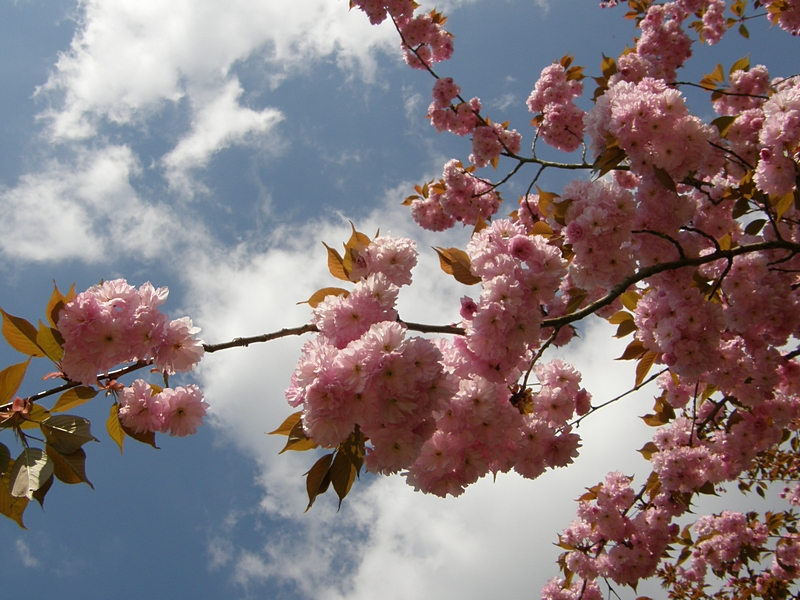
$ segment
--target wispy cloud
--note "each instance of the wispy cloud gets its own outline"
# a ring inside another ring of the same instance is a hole
[[[28,568],[38,568],[40,564],[39,560],[33,555],[26,542],[22,538],[18,538],[15,543],[15,548],[20,559],[24,566]]]

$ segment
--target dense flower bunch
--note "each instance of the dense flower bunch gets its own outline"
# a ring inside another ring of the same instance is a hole
[[[796,0],[760,0],[760,4],[768,9],[768,17],[771,23],[776,23],[783,29],[795,35],[800,34],[800,3]]]
[[[181,437],[194,434],[198,426],[202,425],[202,420],[209,405],[203,401],[203,394],[195,384],[183,387],[160,389],[139,378],[130,386],[123,389],[119,394],[120,399],[119,418],[123,426],[138,434],[159,432]]]
[[[143,284],[138,290],[121,279],[99,284],[80,294],[61,311],[57,327],[64,340],[64,358],[60,366],[67,378],[88,385],[96,385],[98,375],[121,363],[151,359],[155,367],[169,374],[190,371],[203,355],[202,343],[193,336],[199,332],[188,317],[170,321],[158,308],[167,299],[167,288],[155,288],[149,283]]]
[[[583,140],[585,112],[574,104],[574,98],[582,95],[583,87],[581,81],[574,79],[568,80],[566,68],[561,64],[555,63],[543,69],[534,89],[526,102],[531,113],[541,113],[541,120],[538,124],[539,134],[549,145],[566,152],[571,152],[579,148]]]
[[[436,231],[451,227],[457,222],[472,225],[488,220],[497,213],[500,205],[500,197],[489,184],[473,176],[471,170],[464,168],[460,161],[453,159],[445,164],[442,178],[429,192],[428,197],[417,197],[411,204],[412,217],[421,227]]]

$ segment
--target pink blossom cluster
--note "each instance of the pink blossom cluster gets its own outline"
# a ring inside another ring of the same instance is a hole
[[[541,592],[541,600],[601,600],[604,596],[595,580],[578,580],[565,587],[565,580],[558,578],[552,578],[546,583]],[[611,2],[602,4],[607,4],[613,6]]]
[[[658,276],[660,285],[655,286],[638,303],[633,317],[638,329],[637,336],[647,348],[661,353],[663,362],[680,376],[695,380],[705,373],[716,369],[721,363],[720,343],[723,321],[722,310],[719,304],[708,302],[701,291],[679,279],[685,275],[671,273]],[[676,278],[680,280],[673,283],[668,280]]]
[[[400,19],[396,21],[403,40],[404,59],[410,67],[423,70],[435,63],[447,60],[453,55],[453,36],[443,28],[438,20],[434,18],[435,12],[419,14],[409,19]]]
[[[155,367],[170,374],[191,370],[203,355],[203,343],[194,337],[199,331],[187,317],[170,321],[159,309],[169,295],[167,288],[155,288],[149,283],[143,284],[138,290],[121,279],[105,282],[77,295],[75,299],[67,304],[59,314],[58,329],[64,339],[64,357],[60,366],[67,378],[88,385],[96,385],[98,373],[107,373],[112,367],[129,361],[152,360]]]
[[[796,179],[800,170],[800,94],[800,77],[795,77],[783,83],[775,94],[763,104],[764,122],[759,135],[760,150],[759,161],[754,178],[759,189],[773,196],[782,196],[796,190]]]
[[[719,160],[714,159],[713,147],[708,143],[717,141],[716,130],[690,114],[682,96],[679,91],[667,86],[664,81],[646,77],[637,83],[619,82],[611,86],[607,92],[597,100],[595,107],[586,115],[586,129],[592,139],[592,147],[598,156],[605,150],[609,139],[614,139],[630,159],[632,173],[651,175],[654,167],[665,170],[675,181],[681,181],[690,171],[702,175],[714,175],[721,165]]]
[[[586,412],[591,399],[586,390],[579,389],[580,375],[559,360],[537,370],[542,388],[533,403],[550,406],[550,413],[539,415],[535,409],[528,415],[513,403],[507,382],[494,383],[471,372],[461,345],[445,345],[443,360],[452,376],[458,378],[458,391],[434,413],[436,419],[435,432],[422,446],[419,456],[407,473],[408,482],[418,490],[439,495],[460,495],[466,487],[488,473],[508,472],[511,468],[526,478],[537,478],[547,469],[568,466],[578,454],[581,439],[564,423],[579,410]]]
[[[758,65],[748,70],[737,70],[730,74],[730,82],[723,95],[713,103],[714,109],[718,115],[738,115],[744,111],[762,107],[766,99],[762,98],[768,94],[770,85],[768,69],[762,65]]]
[[[528,236],[521,224],[504,219],[496,221],[472,237],[467,247],[472,273],[482,279],[482,290],[474,311],[464,319],[466,352],[473,363],[475,372],[493,381],[514,381],[530,358],[529,352],[538,346],[541,334],[542,306],[552,302],[566,271],[566,264],[557,248],[548,244],[542,236]]]
[[[202,420],[209,406],[203,399],[202,391],[194,383],[185,387],[155,389],[144,380],[138,379],[129,387],[124,388],[119,394],[120,405],[119,412],[119,419],[123,426],[138,434],[159,432],[181,437],[194,434],[198,426],[202,425]]]
[[[481,101],[475,97],[468,102],[460,102],[454,107],[453,103],[460,93],[460,87],[454,83],[452,78],[439,78],[434,85],[432,94],[435,101],[429,106],[428,113],[432,125],[438,132],[449,131],[460,136],[464,136],[473,132],[478,123],[478,115],[481,109]]]
[[[604,290],[611,289],[617,282],[633,273],[636,265],[631,237],[636,208],[633,195],[616,184],[600,180],[594,182],[575,180],[567,185],[562,194],[562,201],[571,201],[565,217],[567,225],[563,232],[565,240],[571,247],[575,255],[569,266],[569,274],[573,283],[588,292],[593,292],[597,288]],[[552,218],[549,222],[553,227],[557,225]]]
[[[585,112],[574,104],[574,99],[582,94],[584,85],[578,80],[567,80],[566,70],[561,64],[555,63],[544,68],[527,102],[530,112],[542,114],[542,121],[538,126],[539,134],[547,144],[566,152],[572,152],[579,148],[583,140]]]
[[[726,32],[728,28],[725,16],[726,4],[725,0],[705,0],[702,15],[702,27],[699,33],[702,39],[711,46],[718,43]]]
[[[381,274],[386,277],[389,283],[396,286],[410,285],[412,281],[411,271],[417,263],[417,251],[416,244],[412,239],[389,236],[378,236],[372,240],[362,253],[366,274]]]
[[[372,325],[364,334],[342,347],[333,346],[323,333],[306,344],[286,395],[291,405],[303,407],[303,425],[306,432],[317,444],[333,448],[346,439],[357,425],[372,442],[366,461],[368,470],[389,474],[409,466],[415,459],[423,442],[431,435],[433,419],[431,413],[442,397],[452,393],[443,374],[440,353],[430,341],[416,337],[407,339],[405,325],[385,320]]]
[[[477,126],[473,133],[472,148],[473,152],[469,155],[469,160],[479,168],[485,167],[505,151],[511,154],[518,154],[521,146],[521,135],[515,130],[509,130],[498,123]]]
[[[640,23],[641,34],[635,48],[635,52],[626,53],[618,59],[618,71],[609,79],[612,84],[624,81],[635,83],[647,77],[659,79],[671,82],[675,80],[677,70],[691,55],[691,40],[682,27],[683,20],[689,15],[678,3],[668,2],[663,5],[651,4],[647,10],[646,16]]]
[[[760,4],[766,7],[768,11],[768,17],[771,23],[776,23],[783,29],[796,36],[800,33],[800,1],[796,0],[760,0]]]
[[[499,210],[500,198],[490,185],[465,170],[459,161],[452,159],[445,164],[439,186],[444,188],[444,192],[433,190],[429,192],[428,198],[416,198],[411,205],[412,217],[421,227],[436,231],[452,227],[457,221],[474,226],[481,220],[487,221]]]
[[[415,9],[415,2],[412,0],[352,0],[351,5],[360,9],[366,13],[372,25],[377,25],[381,23],[386,19],[387,15],[396,20],[406,20],[411,18]]]
[[[635,493],[630,486],[631,479],[618,472],[608,473],[605,481],[591,490],[593,499],[580,501],[578,511],[578,518],[560,535],[560,545],[570,549],[566,557],[566,564],[570,571],[585,579],[594,580],[599,577],[612,578],[616,583],[633,585],[640,579],[653,574],[665,549],[679,529],[677,525],[670,523],[678,510],[667,494],[660,494],[652,505],[643,510],[634,512]]]
[[[756,520],[750,520],[743,512],[725,511],[717,516],[703,516],[694,524],[694,529],[699,538],[692,554],[692,564],[690,568],[681,572],[682,577],[690,581],[704,581],[708,566],[720,576],[726,573],[737,574],[743,565],[743,552],[748,548],[761,548],[768,539],[768,530],[764,524]]]
[[[398,317],[394,308],[399,290],[398,286],[392,284],[383,273],[374,273],[356,283],[350,295],[328,296],[314,308],[313,321],[322,335],[335,347],[341,349],[353,341],[358,339],[375,324],[382,321],[394,321]]]

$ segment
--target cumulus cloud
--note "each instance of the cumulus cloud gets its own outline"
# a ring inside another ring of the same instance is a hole
[[[134,253],[146,260],[156,257],[195,236],[202,236],[202,227],[196,223],[189,224],[187,216],[180,216],[163,204],[148,202],[139,197],[132,183],[142,170],[129,146],[108,145],[90,149],[78,148],[72,158],[47,162],[39,171],[23,175],[14,188],[0,188],[0,209],[4,216],[0,224],[0,249],[7,256],[25,261],[56,261],[79,259],[88,262],[98,262],[112,256]]]
[[[104,121],[121,125],[140,122],[161,108],[165,102],[174,102],[189,96],[199,113],[203,111],[202,97],[215,97],[208,90],[224,90],[230,85],[232,73],[238,63],[257,55],[263,62],[266,76],[277,82],[316,59],[333,55],[341,66],[360,73],[367,80],[375,75],[374,49],[396,46],[396,33],[387,27],[371,27],[367,19],[348,14],[347,4],[325,0],[300,0],[290,3],[261,0],[211,0],[200,3],[187,0],[167,3],[152,0],[130,3],[90,0],[82,3],[77,32],[68,51],[61,54],[50,77],[37,93],[51,99],[53,106],[42,114],[55,140],[83,139],[93,136]]]
[[[234,144],[251,143],[264,138],[283,117],[280,111],[269,108],[257,111],[241,106],[238,101],[243,91],[238,79],[234,78],[216,91],[215,96],[199,103],[199,107],[193,114],[190,132],[178,142],[174,149],[162,158],[170,188],[179,192],[186,196],[191,196],[194,188],[189,171],[207,166],[208,162],[215,153]],[[273,151],[281,145],[276,139],[272,143]]]

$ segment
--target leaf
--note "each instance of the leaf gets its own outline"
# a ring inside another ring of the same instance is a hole
[[[118,445],[121,455],[123,452],[124,434],[118,416],[119,406],[118,402],[111,405],[109,418],[107,420],[106,424],[109,435]]]
[[[617,331],[614,336],[616,338],[622,338],[638,330],[638,328],[633,320],[628,320],[619,324]]]
[[[737,117],[738,116],[722,116],[713,120],[711,123],[713,125],[718,129],[720,137],[725,138],[729,132],[731,128]]]
[[[57,363],[63,358],[63,338],[58,330],[47,326],[40,319],[36,340],[37,345],[41,348],[48,358]]]
[[[636,367],[636,374],[635,387],[640,386],[646,377],[659,354],[659,353],[652,351],[646,351],[641,357]]]
[[[48,321],[53,328],[57,328],[57,325],[61,309],[76,297],[75,288],[74,283],[71,287],[70,290],[65,297],[54,282],[54,290],[48,303],[46,310],[46,314]]]
[[[363,434],[357,424],[355,428],[348,438],[339,445],[339,451],[345,453],[351,464],[353,464],[356,470],[356,476],[360,477],[360,471],[363,465],[363,460],[365,453],[365,443],[367,439]]]
[[[327,246],[324,241],[323,243],[328,253],[328,267],[331,274],[335,277],[342,280],[349,281],[348,273],[345,271],[342,258],[336,250]]]
[[[741,24],[738,30],[739,34],[745,39],[749,39],[749,31],[745,25],[746,24]]]
[[[716,89],[718,84],[724,82],[725,78],[722,65],[718,64],[714,71],[709,74],[705,74],[703,78],[700,82],[700,85],[707,90],[712,90]]]
[[[42,485],[39,489],[33,492],[33,498],[39,503],[41,508],[43,508],[44,499],[46,495],[52,486],[54,481],[54,477],[52,474]]]
[[[330,468],[334,453],[329,453],[320,458],[306,474],[307,478],[306,484],[309,502],[305,512],[310,509],[318,495],[326,492],[330,482]]]
[[[453,275],[456,280],[466,285],[473,285],[480,282],[480,278],[473,275],[470,270],[470,260],[467,254],[462,250],[455,248],[443,248],[435,247],[434,249],[438,254],[440,261],[440,266],[444,272]]]
[[[641,295],[637,292],[632,290],[623,293],[619,296],[620,300],[624,307],[631,311],[635,311],[638,302],[641,298]]]
[[[674,180],[665,169],[658,167],[654,165],[653,167],[654,173],[656,177],[666,188],[674,193],[678,191]]]
[[[350,221],[352,231],[351,236],[345,246],[346,249],[354,249],[360,253],[361,252],[370,245],[371,241],[367,235],[356,231],[354,224]]]
[[[537,221],[532,227],[530,231],[530,235],[540,235],[546,237],[550,237],[553,235],[553,231],[548,224],[544,221]]]
[[[15,497],[10,494],[10,474],[4,474],[0,480],[0,513],[16,522],[21,528],[26,529],[23,520],[23,513],[29,501],[27,497]]]
[[[538,194],[538,208],[541,213],[546,216],[552,216],[554,209],[555,199],[560,197],[558,194],[551,192],[544,191],[537,186],[536,187]]]
[[[150,431],[141,433],[135,431],[125,425],[120,421],[119,423],[122,430],[126,435],[140,442],[151,446],[156,449],[160,449],[155,443],[155,432]]]
[[[61,394],[58,400],[50,411],[51,413],[64,412],[68,410],[81,405],[87,402],[96,396],[98,392],[94,388],[85,386],[79,386],[68,390]]]
[[[732,75],[736,71],[748,71],[750,67],[750,61],[749,54],[744,57],[734,62],[729,71],[729,75]]]
[[[300,422],[302,414],[302,411],[298,411],[288,416],[279,427],[275,430],[269,433],[268,435],[290,435],[293,429],[298,422]]]
[[[633,316],[631,313],[624,311],[619,311],[607,319],[610,324],[614,325],[618,325],[626,321],[633,321]]]
[[[20,425],[20,429],[34,429],[38,427],[40,422],[46,419],[50,416],[50,412],[37,404],[32,404],[30,411],[26,416],[26,420],[22,421]]]
[[[643,343],[637,339],[633,339],[628,345],[622,355],[614,360],[632,360],[640,358],[646,351]]]
[[[312,308],[316,308],[327,296],[343,296],[346,298],[350,292],[344,289],[335,287],[328,287],[320,289],[316,292],[306,301],[296,303],[301,304],[305,303],[309,304]]]
[[[38,332],[34,326],[25,319],[11,315],[0,309],[3,317],[2,332],[5,339],[16,350],[28,356],[35,357],[45,357],[44,351],[37,345],[36,340]]]
[[[750,222],[745,228],[745,233],[749,235],[757,235],[763,228],[767,221],[766,219],[757,219]]]
[[[25,376],[28,367],[30,363],[30,358],[24,362],[12,365],[0,371],[0,404],[6,404],[13,398],[20,386]]]
[[[93,486],[86,476],[85,470],[86,452],[81,448],[71,453],[66,454],[59,451],[51,445],[47,443],[46,451],[49,458],[53,461],[55,477],[67,484],[87,483],[92,489]]]
[[[652,442],[647,442],[642,448],[637,451],[642,454],[646,460],[650,460],[653,454],[659,451],[656,445]]]
[[[337,511],[340,509],[343,500],[349,492],[356,477],[356,469],[344,452],[340,451],[336,453],[330,471],[330,478],[334,489],[339,499],[339,503]]]
[[[281,454],[287,450],[298,451],[306,451],[317,447],[317,445],[312,439],[307,437],[302,425],[302,421],[298,420],[289,434],[287,442],[283,449],[278,453]]]
[[[605,150],[593,163],[593,171],[597,172],[597,177],[601,177],[613,169],[623,161],[627,156],[624,150],[618,146],[614,146]]]
[[[49,445],[62,454],[71,454],[90,441],[98,441],[91,433],[89,420],[85,418],[71,415],[54,415],[40,423],[41,430],[44,434]]]
[[[790,192],[780,197],[771,197],[770,200],[776,211],[776,219],[780,220],[786,212],[794,203],[794,192]]]
[[[570,295],[570,299],[566,307],[566,314],[571,314],[577,310],[588,296],[588,292],[578,288],[572,288],[566,292]]]
[[[603,54],[603,58],[601,62],[601,69],[602,73],[605,78],[609,78],[617,72],[617,67],[614,58],[608,57]]]
[[[9,475],[9,488],[12,496],[33,499],[33,493],[40,488],[53,473],[53,463],[40,448],[26,448],[15,461]]]
[[[10,450],[4,444],[0,443],[0,475],[6,473],[9,467],[11,460]]]

